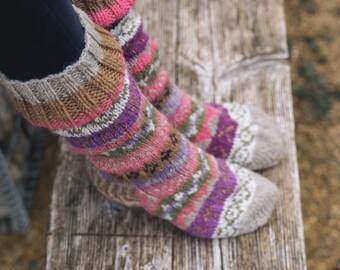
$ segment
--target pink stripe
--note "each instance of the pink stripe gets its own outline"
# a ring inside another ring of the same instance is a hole
[[[175,127],[178,128],[184,123],[189,115],[190,115],[192,107],[192,98],[187,95],[183,95],[179,106],[175,113],[170,117],[169,116],[169,121],[174,124]]]
[[[165,70],[161,69],[160,69],[154,80],[148,85],[143,89],[142,88],[142,93],[147,97],[150,102],[152,102],[163,93],[164,90],[169,78],[168,79],[168,74]]]
[[[142,72],[145,68],[152,60],[158,48],[157,44],[153,41],[151,41],[150,48],[149,50],[146,50],[142,52],[136,62],[132,68],[132,64],[130,67],[130,72],[132,75],[136,75],[137,73]]]
[[[140,170],[146,164],[159,157],[161,152],[168,141],[169,137],[170,126],[159,113],[159,123],[157,123],[157,128],[155,133],[153,137],[141,148],[121,158],[111,158],[103,156],[94,156],[90,157],[90,161],[98,168],[103,171],[107,173],[118,174],[126,173],[127,172]]]
[[[216,109],[211,106],[206,106],[205,118],[204,119],[203,124],[201,129],[197,135],[194,139],[193,142],[197,143],[202,142],[202,141],[211,139],[212,137],[211,131],[209,125],[214,117],[219,117],[221,113],[220,111]]]
[[[109,26],[126,15],[131,9],[135,2],[135,0],[118,0],[111,6],[106,8],[99,11],[88,14],[88,15],[91,19],[93,21],[103,27],[107,27]]]
[[[190,143],[189,148],[190,153],[189,158],[181,170],[173,177],[168,179],[164,182],[152,186],[144,189],[136,189],[135,195],[140,200],[141,206],[145,208],[149,213],[154,214],[159,207],[160,202],[165,198],[174,194],[179,191],[180,187],[184,184],[190,179],[197,169],[199,160],[198,149],[194,145]],[[157,198],[151,196],[151,198],[149,194],[157,194]]]

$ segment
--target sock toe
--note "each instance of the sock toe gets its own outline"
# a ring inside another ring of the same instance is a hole
[[[258,109],[254,108],[250,108],[251,113],[253,122],[258,127],[258,131],[256,135],[254,147],[252,155],[250,162],[247,167],[253,170],[257,170],[271,167],[275,165],[283,158],[284,154],[284,146],[281,134],[279,130],[276,122],[274,118],[266,114],[262,111]]]
[[[243,105],[235,103],[228,103],[223,105],[227,108],[230,115],[238,124],[233,146],[228,158],[230,162],[238,164],[252,170],[257,170],[271,167],[277,164],[284,155],[284,147],[281,134],[278,128],[278,126],[274,118],[268,115],[261,110],[255,107]]]
[[[267,223],[270,217],[277,202],[278,198],[278,190],[276,185],[260,175],[255,173],[251,173],[252,177],[256,184],[256,190],[252,201],[250,205],[242,218],[240,228],[237,235],[248,233],[253,231],[261,227]]]

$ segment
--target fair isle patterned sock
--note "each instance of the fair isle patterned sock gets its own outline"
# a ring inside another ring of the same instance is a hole
[[[32,124],[48,128],[65,138],[75,152],[85,155],[91,164],[94,183],[107,198],[112,196],[126,205],[143,207],[149,213],[169,221],[186,232],[194,236],[208,238],[230,237],[255,230],[267,222],[277,200],[277,187],[261,176],[237,165],[231,164],[224,160],[214,158],[193,145],[168,122],[165,116],[158,112],[141,93],[137,84],[127,73],[122,53],[117,42],[109,32],[93,24],[84,13],[76,9],[79,15],[85,30],[85,47],[79,60],[58,74],[54,74],[42,79],[23,82],[10,80],[0,73],[0,80],[10,92],[17,108]]]
[[[170,82],[167,72],[161,68],[157,44],[143,31],[143,25],[141,17],[131,10],[123,9],[127,15],[123,18],[123,12],[118,12],[116,16],[107,16],[98,10],[115,10],[110,6],[116,6],[119,0],[109,2],[108,5],[98,5],[99,1],[75,0],[76,4],[89,12],[91,6],[97,10],[97,14],[101,14],[100,21],[97,17],[95,21],[106,27],[110,25],[111,31],[117,39],[122,49],[128,65],[129,72],[137,81],[143,93],[153,105],[163,113],[176,128],[192,142],[205,151],[219,158],[228,159],[228,161],[233,162],[254,170],[270,167],[278,163],[284,154],[281,137],[274,119],[258,109],[235,103],[227,103],[223,106],[215,104],[200,105],[176,86]],[[128,3],[132,7],[134,0]],[[118,17],[120,20],[113,19]]]
[[[175,85],[170,82],[167,72],[161,68],[158,48],[156,43],[143,31],[143,21],[132,9],[121,21],[111,29],[122,48],[130,73],[137,81],[143,93],[156,108],[160,110],[179,131],[200,148],[217,157],[222,158],[254,170],[270,167],[278,163],[283,155],[283,144],[274,119],[261,111],[255,108],[235,103],[227,103],[223,106],[218,104],[210,104],[200,105]]]

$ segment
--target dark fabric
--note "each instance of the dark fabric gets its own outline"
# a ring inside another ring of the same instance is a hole
[[[0,15],[0,71],[11,79],[25,81],[36,78],[42,78],[50,74],[61,72],[68,65],[76,61],[79,57],[84,47],[84,32],[78,16],[72,6],[70,0],[9,0],[1,2]]]

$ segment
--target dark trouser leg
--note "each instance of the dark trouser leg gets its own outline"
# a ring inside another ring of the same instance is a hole
[[[80,23],[78,16],[75,12],[69,0],[11,0],[1,4],[0,19],[0,32],[1,36],[0,47],[0,71],[10,78],[24,81],[36,78],[42,78],[50,74],[61,72],[68,65],[76,61],[79,57],[84,47],[84,38],[83,29]]]

